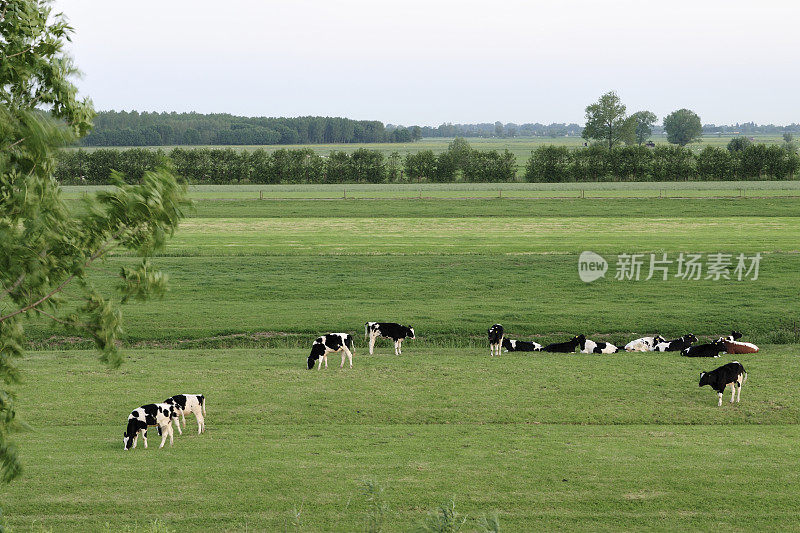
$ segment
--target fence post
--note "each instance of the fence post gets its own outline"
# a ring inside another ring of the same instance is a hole
[[[499,193],[499,198],[502,199],[502,191],[500,188]]]
[[[346,196],[346,189],[344,189],[343,199],[347,200],[345,199],[347,198]]]
[[[263,200],[263,190],[260,190],[259,193],[260,194],[259,199],[262,200]]]

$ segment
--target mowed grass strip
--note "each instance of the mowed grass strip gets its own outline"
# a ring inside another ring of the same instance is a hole
[[[19,387],[21,417],[32,425],[21,448],[26,474],[7,489],[2,502],[7,523],[17,529],[38,527],[76,530],[127,529],[157,517],[176,530],[282,530],[293,511],[299,511],[300,530],[361,530],[369,508],[361,489],[364,479],[380,483],[387,501],[386,530],[406,531],[440,504],[455,499],[457,510],[473,518],[497,511],[505,530],[560,529],[795,529],[800,515],[795,503],[800,489],[797,440],[800,405],[784,377],[798,373],[800,346],[763,346],[761,354],[738,357],[750,374],[739,404],[717,407],[713,391],[697,387],[698,374],[733,358],[697,361],[672,354],[571,355],[510,353],[491,360],[484,351],[425,349],[410,343],[399,358],[384,344],[373,357],[357,347],[353,370],[339,370],[332,357],[328,370],[305,370],[306,350],[242,350],[134,351],[121,370],[106,370],[90,352],[38,352],[28,358],[25,384]],[[128,412],[140,404],[160,400],[177,392],[203,392],[208,398],[207,433],[198,437],[193,417],[172,449],[156,450],[160,438],[150,430],[150,449],[122,452],[121,435]],[[114,398],[99,409],[97,398]]]
[[[582,251],[641,253],[662,251],[769,252],[800,250],[800,217],[749,217],[745,219],[734,217],[700,218],[639,218],[634,221],[622,216],[538,219],[495,216],[497,217],[324,219],[287,218],[262,220],[247,218],[194,218],[185,220],[166,252],[170,255],[331,254],[431,254],[578,253]]]

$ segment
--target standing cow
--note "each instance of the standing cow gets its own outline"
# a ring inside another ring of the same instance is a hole
[[[504,329],[502,325],[498,324],[495,324],[488,329],[488,338],[490,346],[490,356],[500,355],[504,336]]]
[[[394,341],[395,349],[395,355],[401,355],[401,345],[403,340],[407,338],[415,339],[415,335],[413,327],[401,325],[402,324],[387,322],[365,322],[365,340],[369,339],[369,354],[373,355],[374,345],[377,337],[390,338]]]
[[[140,407],[132,411],[128,418],[126,429],[123,434],[123,449],[128,450],[136,447],[139,435],[140,433],[143,439],[144,447],[147,450],[147,430],[148,426],[157,426],[159,434],[162,438],[159,448],[163,448],[167,437],[169,437],[171,447],[173,444],[173,438],[172,421],[177,419],[179,415],[177,411],[173,405],[164,403],[158,404],[148,404]]]
[[[747,378],[747,374],[742,364],[737,361],[733,361],[710,372],[702,372],[700,376],[699,387],[708,385],[718,393],[718,406],[722,405],[723,392],[727,385],[731,385],[732,389],[732,394],[730,403],[734,403],[734,397],[736,397],[736,402],[740,402],[741,387]]]
[[[352,368],[353,345],[352,336],[346,333],[328,333],[317,338],[312,345],[311,352],[307,360],[308,370],[312,369],[318,358],[320,371],[324,362],[325,368],[327,368],[327,354],[342,351],[342,359],[340,369],[344,367],[345,358],[349,358],[349,366]]]
[[[163,402],[174,406],[182,421],[184,429],[186,427],[185,412],[194,413],[198,424],[198,434],[204,432],[205,428],[204,417],[206,413],[205,397],[201,394],[179,394],[169,398]],[[176,416],[174,422],[181,436],[182,434],[181,426]]]

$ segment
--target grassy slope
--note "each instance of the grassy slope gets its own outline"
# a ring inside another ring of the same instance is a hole
[[[365,355],[360,341],[353,371],[339,371],[336,363],[323,372],[304,370],[305,350],[134,351],[122,371],[105,371],[90,353],[34,353],[27,362],[27,384],[21,387],[21,415],[35,430],[24,435],[25,476],[5,490],[3,509],[9,523],[22,530],[36,524],[63,530],[125,529],[158,517],[179,531],[204,529],[275,530],[283,527],[293,509],[301,510],[301,530],[360,530],[368,509],[360,485],[366,478],[382,484],[389,507],[388,530],[406,530],[439,504],[454,497],[458,510],[472,517],[499,511],[503,530],[761,529],[788,530],[800,528],[798,450],[800,405],[784,376],[798,374],[798,346],[764,346],[762,354],[739,357],[750,374],[739,405],[716,407],[716,394],[696,384],[698,374],[728,360],[689,360],[670,354],[631,354],[607,356],[506,355],[492,361],[482,351],[428,350],[409,342],[402,357],[391,356],[385,343],[374,356]],[[188,432],[171,449],[155,450],[159,438],[152,431],[149,449],[122,453],[120,435],[132,398],[159,399],[178,391],[203,391],[208,398],[208,432],[201,437]],[[97,398],[110,399],[98,410]]]

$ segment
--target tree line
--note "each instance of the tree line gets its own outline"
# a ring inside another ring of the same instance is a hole
[[[158,146],[181,145],[266,145],[289,144],[411,142],[421,138],[421,129],[417,127],[385,127],[381,121],[360,121],[335,117],[303,117],[291,118],[243,117],[226,114],[173,113],[110,111],[103,111],[95,117],[92,131],[79,142],[83,146]]]
[[[386,157],[381,151],[360,148],[352,152],[332,151],[325,157],[309,149],[280,149],[270,153],[262,149],[250,151],[225,148],[176,148],[169,151],[135,148],[123,150],[107,149],[62,151],[58,156],[54,177],[62,184],[107,184],[112,182],[114,171],[121,173],[131,183],[136,183],[149,171],[162,167],[168,167],[191,184],[226,184],[249,183],[277,184],[286,183],[380,183],[424,180],[434,182],[452,182],[458,179],[475,182],[511,181],[515,179],[517,167],[516,158],[510,152],[493,150],[481,151],[471,149],[462,138],[452,141],[447,151],[437,154],[427,150],[403,157],[395,151]]]
[[[361,148],[352,152],[334,151],[323,157],[310,149],[280,149],[270,153],[262,149],[250,151],[225,148],[176,148],[169,151],[136,148],[124,150],[108,149],[63,151],[58,154],[55,175],[61,184],[111,184],[113,171],[121,172],[132,183],[136,183],[149,171],[162,167],[168,167],[191,184],[222,184],[255,183],[273,184],[326,183],[397,183],[415,181],[438,182],[512,182],[517,180],[517,164],[515,156],[507,150],[474,150],[465,139],[458,138],[450,143],[447,150],[438,154],[428,149],[402,157],[397,151],[386,156],[380,151]],[[793,140],[780,145],[752,144],[744,137],[732,139],[727,148],[707,147],[697,153],[687,148],[673,145],[643,146],[615,146],[610,149],[600,143],[576,149],[561,146],[545,145],[534,150],[524,168],[523,179],[530,182],[725,180],[794,179],[800,169],[800,158]]]
[[[619,181],[655,181],[795,179],[800,168],[800,158],[794,145],[788,141],[784,146],[776,145],[753,144],[747,142],[734,139],[727,148],[708,146],[699,152],[677,145],[658,145],[652,148],[637,145],[608,147],[598,144],[578,149],[549,145],[541,146],[534,150],[525,167],[524,180],[531,182]]]

